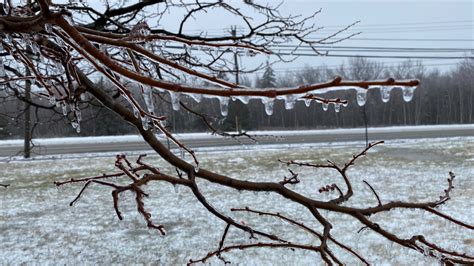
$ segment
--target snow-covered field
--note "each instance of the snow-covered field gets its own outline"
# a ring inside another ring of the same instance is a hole
[[[68,205],[81,188],[79,184],[56,188],[52,181],[91,176],[114,171],[114,157],[76,157],[71,158],[7,161],[0,162],[0,183],[12,184],[8,189],[0,188],[0,264],[32,263],[37,264],[184,264],[190,259],[200,258],[217,247],[225,224],[212,216],[198,203],[188,190],[161,183],[151,183],[145,189],[150,195],[145,204],[155,222],[164,224],[169,234],[162,238],[156,231],[147,229],[144,221],[136,212],[133,195],[125,194],[120,200],[120,207],[124,214],[124,220],[120,222],[114,214],[110,189],[92,185],[73,208]],[[366,206],[376,204],[374,197],[361,180],[366,180],[377,190],[383,201],[398,200],[419,201],[437,199],[446,186],[446,179],[450,170],[456,174],[455,187],[451,201],[440,209],[457,218],[470,223],[474,220],[474,137],[457,138],[405,140],[391,141],[381,147],[376,147],[349,172],[354,184],[355,195],[347,205]],[[308,145],[256,146],[247,150],[204,151],[198,152],[202,167],[215,170],[240,179],[280,181],[288,172],[276,159],[324,162],[328,159],[341,163],[363,148],[364,142]],[[474,236],[472,232],[450,224],[428,214],[409,211],[396,211],[372,217],[377,223],[387,226],[401,236],[423,233],[428,239],[452,248],[474,254]],[[367,230],[357,233],[361,225],[346,217],[322,212],[334,224],[333,235],[339,240],[352,246],[376,264],[436,264],[433,260],[391,244]],[[319,228],[307,210],[289,202],[276,194],[237,192],[201,180],[199,184],[211,204],[231,216],[230,208],[248,206],[259,210],[279,212],[297,219],[314,228]],[[260,249],[259,250],[235,251],[224,256],[232,262],[241,264],[264,265],[313,265],[319,263],[319,256],[310,252]],[[335,182],[342,182],[335,172],[292,167],[300,174],[301,182],[293,188],[306,195],[323,199],[333,195],[322,195],[317,192],[319,187]],[[266,231],[271,230],[290,240],[318,244],[317,240],[297,229],[279,221],[242,213],[236,218]],[[231,228],[228,243],[242,243],[248,240],[248,236]],[[150,156],[146,160],[172,172],[159,158]],[[353,261],[343,252],[336,250],[350,265]],[[211,260],[211,264],[220,264],[219,260]]]

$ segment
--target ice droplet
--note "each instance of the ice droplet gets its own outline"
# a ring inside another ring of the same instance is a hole
[[[77,128],[79,125],[80,124],[75,121],[73,121],[72,120],[71,125],[74,129],[78,129]]]
[[[226,116],[228,115],[228,111],[229,99],[228,97],[219,97],[220,107],[220,111],[222,116]]]
[[[416,87],[403,87],[402,90],[403,96],[403,100],[406,102],[410,102],[413,98]]]
[[[390,93],[392,88],[388,86],[382,86],[380,90],[382,102],[386,103],[389,102],[390,98]]]
[[[329,104],[325,102],[324,103],[323,101],[322,106],[323,111],[327,111],[329,106]]]
[[[269,114],[269,116],[273,114],[274,104],[275,99],[273,98],[262,98],[262,103],[263,103],[265,107],[265,111],[268,116]]]
[[[197,173],[199,172],[200,168],[200,166],[198,162],[194,167],[194,172]]]
[[[180,98],[181,94],[178,92],[169,91],[171,101],[172,105],[172,109],[175,111],[179,111],[180,109]]]
[[[293,95],[286,95],[284,99],[285,101],[285,108],[286,110],[290,110],[294,108],[296,100],[296,97]]]
[[[80,125],[78,122],[76,129],[76,133],[79,134],[81,131]]]
[[[334,105],[334,109],[336,113],[339,113],[341,108],[341,103],[337,102],[339,103],[335,103]]]
[[[310,107],[310,105],[312,101],[312,99],[304,99],[304,102],[306,107]]]
[[[357,92],[356,98],[358,106],[364,106],[366,104],[367,98],[367,90],[363,89],[358,89]]]
[[[133,113],[136,119],[137,118],[138,118],[140,114],[138,109],[134,106],[133,107]]]

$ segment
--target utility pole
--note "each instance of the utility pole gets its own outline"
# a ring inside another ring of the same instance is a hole
[[[24,106],[25,110],[24,115],[24,150],[23,155],[24,153],[24,158],[29,158],[31,155],[31,138],[32,140],[31,131],[31,115],[30,111],[31,91],[31,81],[27,78],[25,81],[25,97]],[[25,75],[27,76],[31,75],[30,69],[26,68]],[[31,4],[31,0],[27,0],[27,4],[30,8]],[[27,51],[30,52],[32,51]]]
[[[239,71],[238,56],[238,52],[236,51],[234,51],[234,65],[235,79],[235,83],[237,84],[241,83],[239,81]],[[231,32],[233,38],[237,37],[237,33],[236,26],[232,26],[231,28]]]
[[[366,146],[367,148],[369,144],[368,139],[368,124],[366,110],[366,103],[363,107],[363,114],[365,126],[365,134]]]
[[[238,52],[236,51],[234,51],[234,65],[235,79],[235,83],[238,84],[240,83],[239,76],[239,69],[238,56]],[[239,116],[235,115],[235,127],[237,132],[241,133],[241,130],[239,126],[238,117]],[[236,26],[232,26],[231,29],[231,34],[233,38],[237,37],[237,31]]]
[[[24,158],[29,158],[31,155],[31,138],[32,140],[31,131],[31,115],[30,111],[31,91],[31,81],[27,79],[25,81],[25,91],[24,112]],[[26,75],[28,76],[31,74],[28,68],[26,71]]]

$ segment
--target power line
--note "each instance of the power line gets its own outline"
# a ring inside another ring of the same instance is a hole
[[[347,40],[368,41],[406,41],[425,42],[470,42],[474,42],[474,39],[433,39],[413,38],[351,38]]]
[[[322,48],[323,49],[357,49],[362,50],[366,49],[373,50],[408,50],[413,51],[411,50],[418,51],[459,51],[474,50],[474,48],[454,48],[432,47],[393,47],[371,46],[351,46],[329,45],[316,45],[315,47],[318,49]],[[307,45],[285,44],[274,44],[267,47],[274,47],[295,48],[297,47],[302,48],[312,48]]]
[[[409,56],[387,55],[358,55],[350,54],[352,55],[334,54],[333,54],[322,55],[325,57],[331,57],[354,58],[360,57],[371,58],[383,58],[404,59],[474,59],[474,57],[462,56]],[[323,56],[314,53],[308,54],[310,53],[275,53],[276,55],[285,56],[294,56],[311,57],[315,56],[319,57]]]

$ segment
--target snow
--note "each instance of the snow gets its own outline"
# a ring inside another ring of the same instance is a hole
[[[39,139],[32,140],[39,145],[59,145],[78,144],[113,143],[119,143],[138,142],[143,141],[142,137],[137,135],[124,135],[120,136],[108,136],[86,137],[49,138]],[[474,136],[474,124],[460,124],[458,125],[436,125],[414,126],[379,127],[374,127],[368,128],[369,133],[392,133],[408,131],[416,132],[427,131],[467,130],[472,130]],[[342,128],[340,129],[308,130],[274,131],[247,131],[248,134],[259,136],[269,135],[276,136],[305,135],[321,135],[344,134],[348,134],[361,133],[365,132],[365,128]],[[219,138],[223,137],[209,133],[175,133],[174,136],[181,140],[200,139]],[[23,145],[23,139],[17,139],[15,140],[0,140],[0,146],[19,146]],[[164,135],[159,135],[160,138],[164,139]]]
[[[170,185],[154,181],[143,189],[151,196],[145,200],[145,208],[151,212],[153,221],[164,224],[169,235],[162,237],[155,231],[147,228],[143,218],[136,214],[133,194],[123,194],[119,203],[125,219],[120,222],[114,214],[109,188],[92,184],[74,207],[67,206],[83,186],[79,184],[58,188],[51,183],[56,180],[85,177],[114,171],[114,156],[91,158],[81,156],[66,160],[35,160],[0,162],[0,183],[11,183],[10,188],[0,190],[0,227],[2,238],[0,245],[0,264],[20,264],[24,263],[49,264],[145,264],[183,265],[190,259],[200,258],[217,247],[225,224],[209,214],[207,210],[198,204],[188,189],[182,188],[175,189]],[[445,188],[448,170],[456,174],[452,199],[439,209],[465,222],[473,221],[474,171],[474,137],[407,140],[394,140],[373,149],[349,171],[355,193],[352,201],[345,205],[370,206],[376,203],[372,193],[361,180],[366,180],[377,190],[383,202],[398,200],[420,201],[437,199]],[[213,148],[209,152],[201,150],[198,154],[203,169],[211,169],[239,179],[259,181],[278,181],[288,174],[287,167],[278,163],[276,159],[322,162],[329,159],[341,164],[365,146],[364,142],[347,142],[334,145],[321,144],[296,145],[248,146],[247,150],[220,150]],[[211,204],[225,213],[265,231],[274,230],[284,238],[305,243],[319,243],[305,233],[277,220],[250,215],[230,212],[230,208],[247,206],[269,211],[278,211],[285,215],[293,217],[316,229],[320,228],[305,208],[297,206],[272,193],[239,192],[200,180],[198,184]],[[363,254],[374,264],[419,265],[435,264],[434,260],[388,243],[382,238],[366,230],[359,234],[355,233],[361,226],[348,216],[337,216],[323,211],[322,214],[334,224],[333,234],[337,239],[350,245]],[[396,211],[369,217],[404,237],[417,233],[423,233],[436,243],[473,254],[474,239],[470,231],[449,224],[429,214],[406,211]],[[319,256],[307,252],[263,249],[259,250],[237,251],[223,256],[236,264],[266,265],[316,265],[320,260]],[[329,183],[343,183],[334,171],[292,167],[300,176],[302,183],[290,188],[305,195],[325,200],[334,194],[317,194],[317,188]],[[231,228],[227,244],[249,242],[248,236]],[[169,173],[175,172],[155,156],[148,156],[146,161]],[[350,265],[355,264],[345,253],[335,250]],[[217,259],[208,263],[221,264]],[[132,161],[137,157],[127,154]]]

